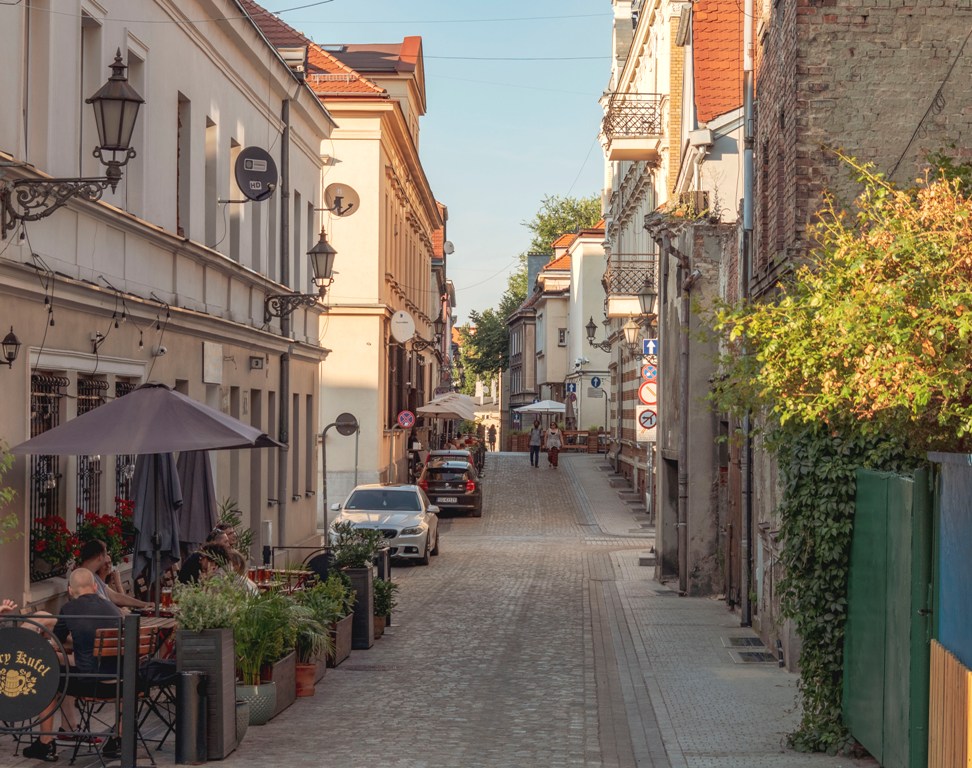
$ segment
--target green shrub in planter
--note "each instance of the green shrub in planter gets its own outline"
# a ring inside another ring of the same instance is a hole
[[[349,521],[344,521],[335,524],[332,528],[334,535],[332,546],[335,567],[339,569],[348,568],[364,568],[372,566],[375,556],[384,543],[384,536],[379,530],[368,528],[359,528]]]
[[[193,632],[230,627],[234,627],[237,615],[246,601],[247,594],[241,589],[235,575],[220,573],[203,582],[192,582],[173,585],[173,610],[180,629]]]
[[[373,610],[375,616],[388,616],[397,605],[397,598],[395,594],[399,588],[398,584],[391,581],[379,578],[374,581],[374,587]]]
[[[261,668],[281,659],[294,649],[297,631],[293,613],[293,603],[289,597],[281,593],[269,591],[264,593],[247,595],[235,618],[234,635],[236,648],[237,670],[243,683],[249,685],[259,685]]]

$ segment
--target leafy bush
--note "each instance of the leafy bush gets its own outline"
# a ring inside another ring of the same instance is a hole
[[[332,545],[332,550],[334,554],[334,565],[338,568],[360,568],[370,566],[383,543],[383,535],[380,531],[369,528],[359,528],[349,521],[343,521],[333,525],[332,530],[335,535]]]
[[[373,594],[373,611],[375,616],[386,616],[391,613],[397,605],[397,598],[394,594],[399,590],[399,585],[390,580],[380,579],[374,579]]]
[[[237,616],[246,600],[246,596],[234,574],[220,573],[202,582],[176,583],[173,587],[174,614],[178,620],[180,628],[190,631],[235,627]]]

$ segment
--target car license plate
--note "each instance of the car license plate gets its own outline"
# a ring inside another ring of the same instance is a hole
[[[439,503],[457,503],[457,497],[439,497],[438,500]]]

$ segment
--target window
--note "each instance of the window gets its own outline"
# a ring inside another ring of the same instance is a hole
[[[218,131],[215,123],[207,116],[205,134],[205,177],[204,198],[203,202],[205,214],[205,244],[210,247],[215,247],[217,240],[218,189],[217,170],[218,140]]]
[[[182,237],[190,237],[191,145],[191,101],[179,92],[178,97],[177,126],[177,152],[176,167],[177,171],[176,186],[176,233]]]
[[[242,262],[240,251],[241,241],[241,222],[243,214],[242,203],[232,202],[227,204],[229,208],[229,257],[238,262]],[[231,138],[228,168],[229,170],[228,187],[229,193],[228,197],[233,200],[238,200],[242,198],[242,194],[236,182],[235,175],[235,165],[242,148],[240,143]]]
[[[567,328],[558,328],[558,346],[563,347],[567,345]]]

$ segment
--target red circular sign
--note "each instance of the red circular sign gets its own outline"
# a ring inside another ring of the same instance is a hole
[[[415,418],[414,413],[408,410],[399,412],[397,420],[399,425],[403,428],[411,428],[415,423]]]

